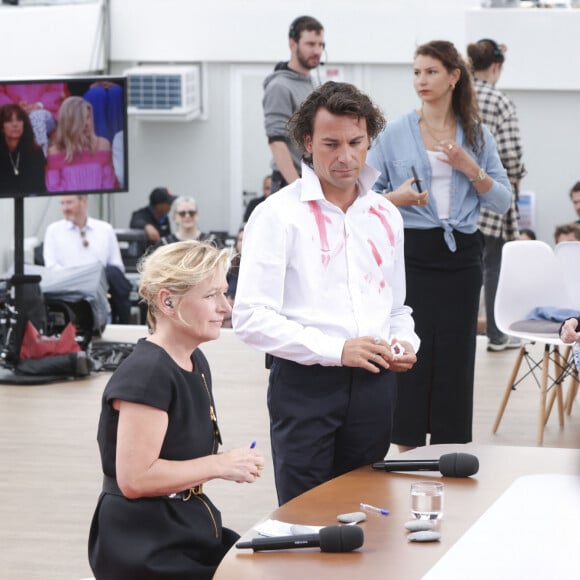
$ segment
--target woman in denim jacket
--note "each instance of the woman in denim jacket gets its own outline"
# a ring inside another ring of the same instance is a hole
[[[414,65],[414,87],[423,104],[387,126],[369,153],[368,162],[382,173],[374,186],[399,207],[405,223],[405,252],[407,287],[407,304],[413,308],[416,330],[422,341],[421,353],[414,368],[398,378],[399,384],[393,439],[403,450],[424,445],[430,433],[430,444],[470,442],[472,437],[473,389],[478,306],[482,279],[482,259],[483,239],[477,228],[480,206],[504,214],[510,206],[511,187],[498,155],[493,136],[480,121],[471,76],[464,61],[452,43],[445,41],[432,41],[416,49]]]

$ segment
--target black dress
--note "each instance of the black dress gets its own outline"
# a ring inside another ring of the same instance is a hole
[[[11,155],[5,146],[0,148],[0,192],[2,195],[25,194],[37,194],[46,192],[45,175],[46,160],[43,152],[41,148],[37,148],[27,151],[22,151],[18,149]]]
[[[239,536],[230,530],[222,527],[220,513],[205,494],[193,495],[187,500],[165,496],[130,500],[116,492],[102,491],[91,525],[89,540],[89,560],[96,580],[210,579],[220,561]],[[112,376],[104,391],[98,431],[98,439],[104,476],[114,483],[118,413],[111,405],[114,398],[144,404],[168,411],[169,417],[167,431],[160,454],[160,458],[180,461],[216,453],[219,442],[218,424],[210,419],[210,410],[213,406],[209,366],[202,352],[197,349],[192,355],[194,371],[188,372],[180,368],[162,348],[143,339]]]

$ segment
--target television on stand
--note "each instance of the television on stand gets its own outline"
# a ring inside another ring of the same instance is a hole
[[[22,285],[29,283],[39,283],[39,276],[24,276],[24,197],[123,193],[128,191],[127,81],[126,77],[94,75],[25,79],[0,80],[0,198],[14,198],[14,274],[11,281],[16,311],[22,312]]]

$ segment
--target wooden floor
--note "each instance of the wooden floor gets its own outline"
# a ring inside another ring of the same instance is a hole
[[[95,437],[102,391],[108,378],[106,372],[86,380],[39,386],[20,386],[0,385],[0,580],[77,580],[91,576],[86,554],[87,535],[93,510],[100,490],[101,474]],[[219,341],[205,345],[203,349],[211,363],[217,407],[225,448],[247,445],[255,439],[268,457],[262,479],[252,486],[219,481],[208,484],[206,490],[222,511],[224,524],[242,533],[277,506],[270,461],[266,396],[267,374],[263,367],[263,355],[247,348],[226,329]],[[514,391],[497,435],[491,433],[493,421],[517,351],[486,353],[484,339],[479,337],[476,370],[474,441],[481,444],[536,446],[539,393],[535,383],[528,379]],[[562,431],[553,412],[547,426],[544,447],[580,447],[580,408],[575,408]],[[110,340],[133,340],[144,334],[143,327],[109,327],[104,338]],[[395,448],[388,455],[396,455]]]

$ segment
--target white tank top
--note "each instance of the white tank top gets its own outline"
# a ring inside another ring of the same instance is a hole
[[[441,160],[444,155],[444,153],[427,150],[427,154],[430,162],[432,175],[430,194],[435,199],[438,215],[440,219],[448,219],[450,215],[451,181],[452,173],[452,166]]]

